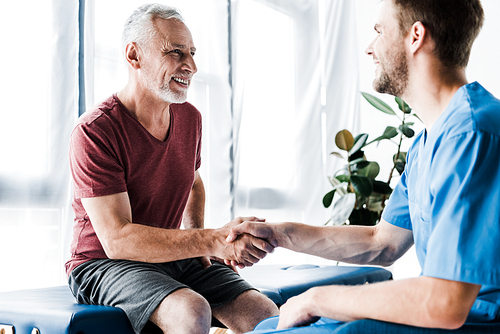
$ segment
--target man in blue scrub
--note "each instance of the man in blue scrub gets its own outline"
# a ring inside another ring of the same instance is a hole
[[[254,333],[449,333],[489,333],[500,333],[500,102],[476,82],[468,84],[465,71],[472,45],[483,25],[483,11],[479,0],[383,0],[375,26],[376,36],[365,52],[374,59],[376,75],[373,85],[378,92],[399,96],[410,104],[425,124],[425,130],[417,136],[407,156],[407,166],[383,214],[382,220],[376,227],[354,226],[320,227],[297,223],[264,223],[246,222],[232,229],[228,242],[244,232],[266,239],[273,245],[338,261],[362,264],[389,265],[399,258],[414,244],[422,270],[420,277],[359,286],[329,286],[315,287],[282,305],[280,319],[265,320]]]

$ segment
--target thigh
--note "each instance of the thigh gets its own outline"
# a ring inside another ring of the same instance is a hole
[[[278,315],[279,313],[277,306],[268,298],[266,296],[255,290],[247,290],[234,299],[220,307],[213,309],[213,316],[216,318],[227,327],[238,333],[247,332],[253,330],[258,323],[265,319]]]
[[[252,330],[261,320],[278,314],[278,310],[275,304],[268,298],[259,292],[247,282],[237,273],[227,266],[215,261],[212,262],[212,266],[205,269],[197,258],[184,261],[177,262],[182,267],[183,277],[178,279],[204,297],[209,303],[212,309],[213,316],[223,324],[235,332],[246,332]]]
[[[121,308],[126,314],[136,332],[140,332],[163,299],[173,292],[187,286],[173,279],[169,273],[153,264],[132,261],[103,259],[90,261],[83,264],[74,269],[69,278],[69,284],[72,291],[79,303],[110,306]]]
[[[204,297],[209,303],[212,309],[217,308],[225,304],[234,299],[244,292],[250,290],[256,289],[243,279],[239,274],[235,272],[227,266],[213,260],[211,267],[204,268],[198,259],[188,259],[186,260],[177,261],[178,269],[182,274],[181,276],[176,276],[176,279]]]

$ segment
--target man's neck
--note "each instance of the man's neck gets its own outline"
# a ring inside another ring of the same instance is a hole
[[[432,68],[427,73],[421,72],[409,81],[412,83],[407,88],[403,98],[414,110],[417,115],[421,118],[427,130],[430,130],[433,125],[440,116],[446,109],[458,89],[468,83],[465,74],[465,69],[440,69]]]
[[[148,132],[159,140],[164,141],[166,138],[170,124],[170,103],[164,101],[159,98],[152,92],[148,89],[142,86],[129,82],[117,95],[120,100],[130,114],[141,123]]]

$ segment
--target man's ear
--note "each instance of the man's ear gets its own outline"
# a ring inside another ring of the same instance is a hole
[[[132,42],[126,45],[125,50],[125,58],[132,68],[136,70],[140,68],[140,51],[136,43]]]
[[[410,40],[410,49],[411,53],[415,54],[418,50],[422,49],[425,43],[428,42],[429,37],[427,28],[419,21],[416,21],[412,26],[410,30],[409,36]]]

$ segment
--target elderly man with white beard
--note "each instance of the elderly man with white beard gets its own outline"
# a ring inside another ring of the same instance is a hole
[[[154,4],[141,6],[127,20],[123,34],[123,50],[129,73],[129,80],[125,88],[86,112],[80,119],[71,136],[70,160],[74,186],[73,208],[76,214],[71,258],[66,264],[70,287],[79,303],[115,306],[124,310],[137,334],[158,326],[164,333],[209,333],[212,316],[237,333],[249,331],[261,320],[279,313],[274,303],[242,279],[233,268],[224,264],[223,260],[253,265],[274,249],[266,241],[245,235],[232,244],[225,240],[231,226],[247,219],[257,220],[253,217],[239,218],[219,229],[204,229],[205,191],[198,169],[201,164],[201,115],[195,107],[185,101],[188,88],[197,69],[194,59],[196,50],[190,32],[179,13],[174,9],[163,5]]]

